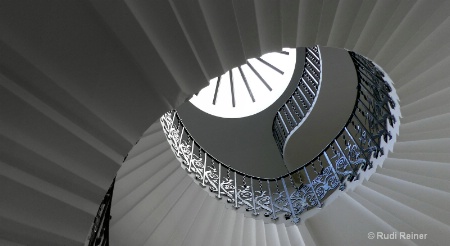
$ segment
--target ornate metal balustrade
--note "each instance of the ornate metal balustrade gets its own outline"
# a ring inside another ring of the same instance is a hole
[[[88,246],[99,246],[97,245],[105,246],[109,245],[109,224],[111,217],[110,213],[111,209],[112,196],[113,194],[115,179],[114,179],[111,185],[101,203],[96,216],[93,223],[85,245]]]
[[[287,136],[305,119],[313,104],[319,91],[319,87],[321,80],[321,72],[320,51],[318,46],[310,48],[306,48],[304,67],[302,75],[295,90],[283,106],[279,108],[272,125],[273,136],[281,154],[283,155],[283,149]]]
[[[161,121],[165,133],[182,165],[189,173],[193,174],[200,185],[207,188],[219,198],[224,198],[236,208],[243,206],[255,216],[262,212],[265,216],[276,220],[281,216],[289,219],[294,223],[298,223],[300,214],[315,207],[321,207],[325,199],[337,189],[345,190],[347,180],[350,182],[358,178],[360,170],[365,170],[372,167],[372,158],[376,158],[384,154],[380,142],[391,140],[391,135],[388,129],[388,122],[393,126],[396,119],[390,112],[396,106],[390,95],[391,87],[383,78],[383,74],[372,62],[350,51],[358,76],[358,93],[353,111],[346,125],[318,156],[295,170],[277,178],[262,178],[243,173],[221,162],[215,158],[199,145],[189,133],[176,111],[168,112],[162,116]],[[313,82],[304,82],[311,86]]]

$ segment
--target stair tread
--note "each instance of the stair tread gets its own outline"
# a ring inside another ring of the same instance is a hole
[[[435,223],[436,221],[425,215],[411,208],[406,205],[396,201],[395,200],[380,193],[364,185],[362,185],[355,190],[358,194],[363,195],[363,193],[368,200],[369,196],[365,195],[364,193],[370,192],[370,201],[376,205],[383,208],[390,216],[395,217],[399,220],[406,225],[412,229],[408,230],[409,228],[400,229],[399,231],[407,232],[411,231],[415,233],[424,233],[428,234],[429,240],[426,241],[422,240],[413,240],[415,243],[423,245],[430,245],[430,242],[437,244],[441,244],[445,239],[442,235],[448,234],[450,231],[450,227],[442,227],[439,223]]]

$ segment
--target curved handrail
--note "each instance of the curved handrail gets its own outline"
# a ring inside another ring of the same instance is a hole
[[[104,197],[100,205],[89,233],[85,245],[89,246],[100,245],[109,245],[109,224],[111,217],[111,207],[113,192],[114,188],[115,178],[114,178],[112,183]]]
[[[281,107],[277,111],[272,124],[272,133],[281,155],[283,156],[283,150],[286,140],[290,133],[300,126],[302,122],[306,119],[316,101],[321,81],[321,73],[322,67],[320,51],[318,46],[309,48],[305,48],[305,61],[302,75],[293,93]]]
[[[357,72],[358,83],[356,100],[354,108],[345,126],[337,135],[315,158],[291,172],[277,178],[262,178],[243,173],[221,162],[201,147],[189,133],[175,110],[168,112],[161,117],[163,129],[177,157],[188,172],[194,175],[201,186],[206,187],[219,198],[226,197],[229,203],[233,203],[235,208],[244,206],[256,216],[261,210],[265,211],[264,215],[275,220],[282,214],[294,223],[298,223],[300,214],[315,207],[321,207],[325,199],[337,189],[344,190],[346,186],[346,180],[351,181],[358,179],[359,171],[372,167],[371,157],[377,158],[384,153],[381,141],[387,142],[392,137],[388,129],[387,121],[392,127],[397,119],[390,112],[396,105],[390,95],[391,87],[383,78],[383,73],[369,60],[353,52],[349,52]]]

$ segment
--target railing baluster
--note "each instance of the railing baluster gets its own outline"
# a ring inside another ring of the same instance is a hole
[[[280,120],[284,127],[286,131],[286,136],[289,132],[289,130],[284,122],[284,121],[279,111],[277,113],[280,119]]]
[[[219,162],[218,181],[218,189],[217,187],[218,192],[217,194],[217,198],[219,199],[223,198],[221,196],[221,174],[222,164],[223,163]]]
[[[180,147],[182,140],[184,132],[184,127],[181,123],[180,121],[180,124],[182,128],[181,135],[180,133],[179,140],[177,146],[178,147],[177,154],[178,157],[181,157],[181,154],[180,156],[182,149],[181,147],[180,149]]]
[[[305,78],[301,78],[301,80],[302,80],[304,85],[305,85],[312,95],[313,97],[317,96],[315,94],[308,84],[304,79]]]
[[[287,136],[287,132],[286,132],[284,127],[283,129],[282,122],[281,124],[282,118],[281,120],[278,114],[277,121],[277,126],[280,132],[281,137],[282,137],[284,143],[284,139],[285,140]]]
[[[315,84],[319,83],[318,82],[315,77],[317,77],[312,74],[311,73],[308,69],[305,68],[305,70],[308,74],[311,79],[312,79]],[[311,92],[312,92],[311,88],[309,88]],[[315,97],[315,93],[313,93],[314,95]],[[305,82],[306,84],[306,81]]]
[[[204,151],[204,161],[203,170],[202,185],[204,187],[206,186],[205,182],[206,178],[206,173],[207,161],[207,157],[208,155],[206,151]]]
[[[302,114],[302,118],[306,117],[305,116],[305,115],[301,109],[301,108],[298,103],[295,97],[295,96],[292,95],[291,97],[295,104],[296,104],[297,108],[300,112]]]
[[[238,203],[238,194],[237,183],[236,172],[234,172],[234,190],[235,202],[234,200],[235,204],[234,206],[237,210],[239,208]]]
[[[356,118],[360,124],[361,127],[364,128],[365,131],[369,136],[372,142],[374,142],[376,145],[377,150],[375,154],[377,155],[375,157],[377,158],[381,148],[380,149],[379,145],[380,147],[379,142],[376,141],[373,136],[371,131],[367,130],[367,128],[365,126],[357,116],[355,113],[352,115],[356,116],[353,118]],[[382,153],[383,153],[382,149],[381,152]]]
[[[315,53],[312,49],[308,48],[307,47],[307,52],[311,54],[318,60],[320,60],[320,59]]]
[[[296,126],[298,124],[289,108],[287,104],[285,104],[285,106],[287,110],[287,111],[294,122]]]
[[[376,98],[375,97],[373,94],[372,90],[369,90],[364,83],[359,83],[364,90],[368,92],[372,98]],[[383,110],[388,113],[390,112],[389,107],[385,102],[382,106]],[[388,103],[389,101],[389,96],[390,95],[386,94],[383,96],[387,97]],[[362,90],[361,91],[362,93]]]
[[[306,167],[304,168],[303,168],[307,177],[309,184],[311,187],[315,197],[317,201],[317,207],[321,208],[322,206],[322,204],[316,193],[314,186],[312,183],[311,179],[310,178]]]
[[[175,111],[169,111],[173,113],[172,122],[172,123],[169,129],[172,128],[174,128],[175,121],[176,115],[177,117],[177,112]]]
[[[188,173],[191,173],[192,172],[191,167],[192,166],[193,154],[195,145],[195,141],[193,140],[192,139],[191,152],[190,150],[189,162],[188,169]]]
[[[310,64],[311,64],[314,69],[318,72],[320,72],[320,70],[321,69],[317,68],[316,64],[312,61],[306,56],[306,58],[309,63]]]
[[[290,195],[285,182],[284,178],[281,178],[282,183],[286,194],[286,199],[287,197],[289,207],[291,212],[292,220],[295,224],[296,223],[300,222],[300,218],[297,217],[294,210]]]
[[[336,140],[335,138],[334,141],[337,147],[342,155],[345,159],[346,161],[349,165],[355,178],[357,177],[357,170],[356,170],[352,168],[350,160],[348,158],[345,153],[342,149],[340,145]]]
[[[260,213],[257,213],[256,209],[256,205],[255,196],[253,184],[253,179],[252,177],[250,178],[251,184],[250,183],[251,187],[252,200],[253,206],[253,215],[256,216]]]
[[[359,105],[360,104],[362,104],[364,108],[365,108],[368,113],[370,113],[370,114],[377,123],[377,125],[381,126],[383,129],[384,134],[382,135],[387,134],[392,138],[389,133],[388,130],[387,130],[385,125],[381,122],[380,122],[378,118],[373,115],[373,111],[372,113],[369,108],[358,98]]]
[[[311,108],[311,104],[307,98],[304,94],[302,90],[303,89],[299,89],[301,88],[297,86],[297,88],[304,100],[305,101],[307,102],[309,108],[310,106]]]
[[[330,159],[328,156],[328,155],[325,150],[323,153],[328,163],[332,170],[332,171],[334,174],[337,180],[340,181],[340,179]],[[344,185],[343,187],[345,187]]]
[[[115,177],[112,183],[100,205],[88,236],[88,242],[87,242],[89,246],[99,245],[101,243],[109,243],[109,223],[111,216],[111,205],[114,187],[115,181]]]
[[[353,61],[357,63],[357,69],[360,70],[362,69],[377,79],[382,80],[384,81],[382,76],[385,76],[372,64],[370,65],[363,61],[361,59],[359,55],[353,55],[351,52],[351,56],[353,59]],[[369,80],[373,80],[373,78],[370,78],[366,76]]]
[[[184,131],[184,127],[185,126],[181,125],[182,129],[178,143],[178,145],[180,145],[183,137]]]
[[[368,165],[371,166],[371,161],[370,159],[366,154],[364,150],[361,146],[361,145],[356,142],[353,137],[348,130],[347,127],[344,127],[344,129],[347,134],[358,148],[359,148],[361,152],[364,156],[367,163],[365,164],[364,169],[365,170]]]
[[[271,181],[267,180],[268,191],[269,191],[270,204],[272,212],[272,220],[277,220],[278,218],[275,213],[275,209],[274,208],[272,195],[270,186],[270,182]]]

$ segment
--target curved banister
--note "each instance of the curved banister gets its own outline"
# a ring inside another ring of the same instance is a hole
[[[300,126],[302,122],[306,119],[314,104],[318,95],[321,81],[321,71],[322,67],[320,51],[317,45],[316,47],[306,48],[304,66],[302,75],[294,91],[285,103],[277,111],[272,124],[272,133],[278,148],[281,155],[283,155],[283,151],[284,145],[290,133]]]
[[[109,225],[111,217],[111,212],[112,198],[114,189],[115,177],[112,183],[104,197],[100,205],[96,215],[90,231],[88,235],[87,240],[85,243],[86,246],[109,245]]]
[[[343,190],[346,186],[346,180],[352,181],[358,178],[360,169],[365,170],[372,167],[371,157],[376,158],[384,153],[380,141],[387,142],[391,137],[387,123],[388,121],[392,127],[396,120],[390,110],[396,106],[390,95],[391,87],[383,78],[383,73],[371,62],[365,58],[353,52],[349,52],[357,72],[358,84],[356,100],[353,110],[345,126],[329,144],[314,158],[306,164],[301,165],[296,169],[277,178],[266,178],[253,176],[237,170],[221,162],[201,147],[189,133],[175,110],[168,112],[161,117],[163,129],[177,156],[186,170],[194,175],[201,186],[206,187],[219,198],[226,197],[228,202],[233,204],[236,209],[243,206],[255,216],[264,211],[265,216],[277,220],[280,214],[295,223],[300,221],[299,215],[304,212],[315,207],[321,207],[325,199],[337,189]]]

